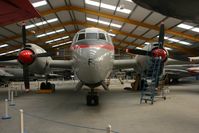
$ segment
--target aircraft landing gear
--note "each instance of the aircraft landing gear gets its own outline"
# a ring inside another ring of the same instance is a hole
[[[43,82],[40,84],[40,90],[46,90],[53,89],[51,90],[55,91],[55,84],[51,84],[50,82],[45,82],[47,83]]]
[[[97,106],[99,103],[99,96],[98,96],[96,91],[95,93],[93,88],[92,87],[91,92],[89,92],[86,98],[87,102],[87,105],[90,106]]]

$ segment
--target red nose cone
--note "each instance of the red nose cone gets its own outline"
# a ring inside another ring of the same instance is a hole
[[[164,62],[167,58],[167,53],[164,49],[160,49],[158,48],[156,49],[155,49],[152,51],[153,57],[161,57]]]
[[[32,54],[33,56],[33,52],[30,50],[23,50],[19,53],[18,58],[18,60],[23,64],[31,64],[33,61],[34,60]]]

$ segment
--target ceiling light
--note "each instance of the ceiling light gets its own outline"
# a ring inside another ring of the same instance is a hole
[[[167,47],[163,47],[167,50],[171,50],[170,51],[174,49]]]
[[[10,51],[3,53],[1,53],[0,56],[1,56],[13,53],[17,52],[21,49],[17,49],[15,50]]]
[[[59,30],[48,32],[44,34],[37,35],[36,37],[38,38],[43,37],[49,35],[50,35],[61,32],[66,31],[63,29],[59,29]]]
[[[143,43],[147,45],[151,44],[152,43],[147,42]]]
[[[32,3],[32,4],[34,7],[38,7],[42,6],[47,5],[47,4],[46,0],[41,0],[43,1],[40,1]]]
[[[109,4],[101,3],[101,4],[98,2],[90,0],[85,0],[85,3],[91,5],[99,7],[100,5],[101,8],[110,9],[108,10],[113,10],[113,12],[116,8],[116,11],[128,14],[130,14],[131,10],[125,8],[121,9],[119,8],[121,7],[117,7]]]
[[[199,28],[195,28],[191,29],[192,31],[197,32],[199,33]]]
[[[52,48],[54,48],[60,46],[61,46],[72,43],[72,41],[67,41],[69,42],[62,43],[52,46]]]
[[[106,25],[109,25],[113,27],[121,28],[121,25],[113,23],[110,24],[110,22],[105,21],[92,18],[87,17],[87,19],[86,17],[87,21],[89,21],[94,22]]]
[[[177,39],[171,38],[166,39],[173,42],[179,42],[179,40]]]
[[[185,29],[190,29],[194,27],[186,24],[180,24],[178,25],[177,26],[177,27]]]
[[[4,45],[0,45],[0,48],[3,48],[8,46],[8,44],[2,44]]]
[[[166,35],[164,38],[166,40],[170,40],[168,41],[179,43],[184,45],[188,45],[189,46],[193,44],[190,43],[185,41],[181,41],[177,39],[167,37]],[[158,35],[157,38],[159,37]]]
[[[126,0],[124,1],[132,2],[132,0]]]
[[[56,18],[52,18],[54,19],[50,19],[46,21],[39,22],[34,24],[28,25],[27,24],[26,29],[28,29],[38,26],[44,25],[48,23],[52,23],[58,21],[58,19]]]
[[[101,3],[101,7],[107,9],[111,10],[115,10],[116,8],[116,6],[111,5],[103,3]]]
[[[109,33],[107,34],[113,37],[117,36],[116,35],[112,33]]]
[[[120,7],[117,7],[116,11],[128,14],[132,13],[131,12],[131,10],[125,8],[121,9]]]
[[[44,42],[46,43],[50,43],[58,41],[69,38],[69,36],[65,36],[65,37],[58,38]]]
[[[191,43],[183,41],[181,41],[177,42],[185,45],[193,45]]]

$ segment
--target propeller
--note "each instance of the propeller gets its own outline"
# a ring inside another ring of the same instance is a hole
[[[158,47],[153,49],[150,51],[143,50],[141,49],[142,50],[138,49],[128,49],[127,52],[135,54],[147,56],[154,57],[162,57],[163,62],[166,61],[167,57],[167,53],[165,49],[164,51],[164,24],[161,24],[160,29],[158,43]]]
[[[164,41],[165,32],[164,28],[164,24],[162,23],[160,27],[159,38],[158,40],[159,48],[163,49]]]
[[[23,66],[23,75],[25,88],[26,90],[30,89],[29,76],[29,67],[27,62],[27,64],[23,62],[22,61],[24,60],[20,60],[20,53],[18,59],[18,60],[22,62],[21,63]],[[26,49],[27,48],[26,41],[26,28],[24,23],[23,22],[22,29],[22,37],[23,49]],[[27,51],[26,54],[28,53]],[[33,56],[32,59],[33,61]]]
[[[29,79],[29,65],[32,64],[37,57],[47,57],[53,55],[50,53],[40,53],[36,54],[33,50],[31,50],[29,45],[26,44],[26,30],[25,23],[23,23],[22,26],[22,45],[23,43],[22,49],[19,53],[18,56],[0,56],[0,61],[7,61],[17,59],[19,63],[23,66],[23,76],[25,88],[27,90],[29,90],[30,86]]]
[[[164,65],[164,63],[167,59],[167,52],[164,48],[164,37],[165,34],[164,31],[165,33],[164,29],[165,31],[164,26],[163,22],[160,26],[159,36],[158,40],[158,44],[156,45],[159,46],[154,48],[150,51],[143,50],[137,49],[129,49],[126,51],[134,54],[135,54],[147,56],[154,57],[161,57],[161,62],[159,71],[157,73],[159,79],[159,74],[160,75],[163,71]],[[156,85],[155,83],[156,88],[157,86],[158,88],[159,82],[159,80],[158,78]]]

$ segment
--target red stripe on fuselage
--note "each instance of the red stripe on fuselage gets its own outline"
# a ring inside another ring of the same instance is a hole
[[[81,48],[100,48],[105,49],[110,51],[114,51],[114,46],[109,44],[103,44],[95,45],[81,44],[76,44],[78,45],[73,45],[72,44],[71,49],[74,50]]]

